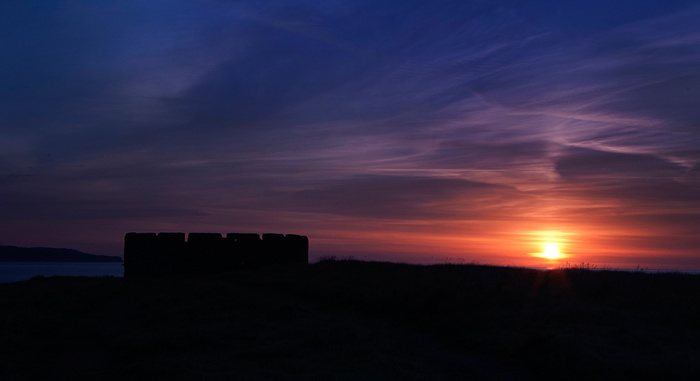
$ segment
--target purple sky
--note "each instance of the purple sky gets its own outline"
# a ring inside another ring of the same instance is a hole
[[[306,234],[311,240],[311,259],[326,255],[425,263],[453,261],[527,265],[545,242],[556,242],[569,262],[591,262],[601,266],[645,266],[657,268],[700,268],[700,5],[693,1],[415,1],[97,1],[3,2],[0,8],[0,242],[6,245],[69,247],[98,254],[120,255],[126,231],[272,232]]]

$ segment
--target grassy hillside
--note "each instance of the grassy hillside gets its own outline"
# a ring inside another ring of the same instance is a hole
[[[578,269],[547,271],[467,265],[422,266],[350,261],[329,261],[307,266],[249,270],[208,277],[177,279],[65,278],[41,278],[0,286],[0,379],[119,379],[138,377],[142,379],[408,380],[521,379],[584,377],[611,379],[633,376],[647,378],[693,378],[700,374],[700,276],[677,274],[654,274],[593,271]]]

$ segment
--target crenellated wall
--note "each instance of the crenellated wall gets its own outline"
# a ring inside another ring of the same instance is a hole
[[[307,264],[309,243],[306,236],[290,234],[285,235],[268,233],[262,235],[262,240],[259,234],[228,233],[225,237],[218,233],[190,233],[185,241],[185,233],[140,233],[130,232],[125,235],[124,252],[124,276],[128,277],[228,271],[240,268],[266,266],[274,264]]]

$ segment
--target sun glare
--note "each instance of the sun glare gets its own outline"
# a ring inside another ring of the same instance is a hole
[[[545,246],[544,250],[540,255],[541,257],[552,260],[561,258],[561,255],[558,248],[557,244],[553,243],[546,243]]]

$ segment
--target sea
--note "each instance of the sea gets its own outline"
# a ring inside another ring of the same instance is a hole
[[[45,277],[58,276],[116,277],[123,277],[124,269],[122,262],[0,262],[0,283],[7,283],[21,281],[41,276]]]
[[[122,262],[0,262],[0,283],[8,283],[26,280],[30,279],[34,277],[71,276],[102,277],[123,277],[124,273],[124,267]],[[653,273],[680,273],[700,275],[700,270],[645,269],[603,268],[594,268],[593,271],[619,271]],[[550,268],[538,267],[527,267],[540,270],[551,270]]]

